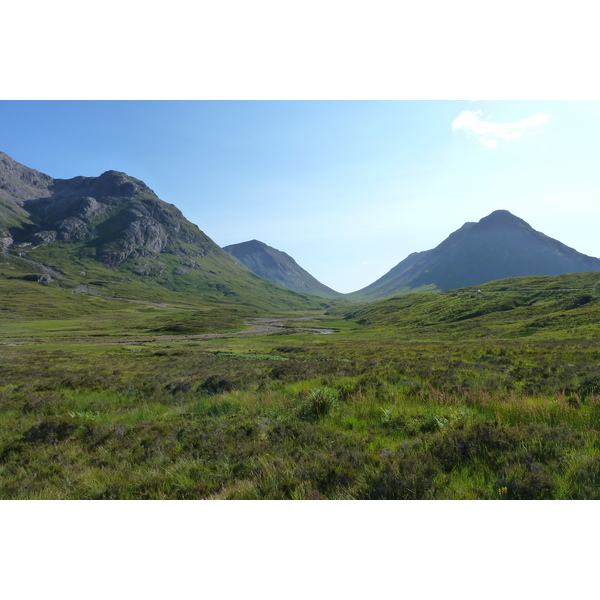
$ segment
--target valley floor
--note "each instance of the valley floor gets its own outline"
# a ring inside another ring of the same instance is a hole
[[[335,333],[334,329],[314,327],[291,326],[285,318],[279,317],[275,318],[253,318],[244,321],[245,330],[222,333],[214,333],[170,335],[135,337],[130,336],[119,341],[125,343],[136,343],[140,344],[174,342],[187,342],[220,338],[266,336],[271,335],[307,333],[312,334],[330,334]],[[38,345],[39,341],[13,341],[0,342],[0,346],[5,345],[9,346],[26,345]],[[118,340],[115,335],[108,338],[102,337],[94,339],[95,343],[104,344],[115,344]]]
[[[9,499],[574,499],[600,498],[600,342],[596,339],[481,339],[410,338],[401,329],[371,330],[351,320],[303,314],[247,320],[248,325],[218,331],[190,316],[189,311],[143,307],[112,310],[97,320],[14,321],[1,323],[0,370],[0,498]],[[325,328],[337,331],[330,335],[314,335]]]

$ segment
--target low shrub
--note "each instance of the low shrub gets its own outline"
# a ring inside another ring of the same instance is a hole
[[[549,467],[540,463],[527,464],[517,464],[513,466],[502,469],[499,474],[497,484],[500,496],[506,499],[529,500],[540,500],[553,498],[555,489],[555,484],[552,477],[553,473]]]
[[[386,454],[383,458],[381,468],[367,476],[367,491],[364,499],[431,499],[435,497],[436,493],[434,482],[441,470],[439,463],[430,453],[410,453],[399,452]]]
[[[218,394],[231,391],[234,389],[234,383],[228,378],[211,375],[197,387],[197,391],[209,394]]]
[[[27,430],[23,435],[23,440],[28,443],[39,443],[56,445],[63,440],[69,437],[77,427],[72,423],[57,419],[50,418],[43,421]]]

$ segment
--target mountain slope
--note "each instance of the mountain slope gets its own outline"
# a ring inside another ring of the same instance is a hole
[[[175,206],[162,201],[144,182],[121,172],[108,171],[97,177],[75,177],[71,179],[56,179],[22,165],[0,152],[0,251],[12,258],[16,271],[54,275],[63,286],[94,291],[101,294],[157,300],[166,296],[282,309],[311,307],[316,301],[264,281],[239,264],[195,225],[188,221]]]
[[[600,332],[600,272],[587,272],[548,276],[514,277],[482,284],[475,294],[471,286],[438,294],[409,294],[381,300],[356,307],[350,313],[342,306],[337,307],[333,313],[366,329],[399,335],[406,339],[458,339],[527,338],[556,340],[561,339],[597,339]]]
[[[476,223],[468,222],[434,249],[412,254],[382,277],[370,285],[348,296],[353,300],[361,300],[382,298],[409,291],[432,291],[479,285],[489,281],[510,277],[545,275],[555,275],[591,271],[600,271],[600,260],[583,254],[535,230],[523,220],[504,210],[498,210]]]
[[[266,280],[298,292],[325,298],[340,298],[342,295],[321,283],[309,273],[297,264],[295,260],[287,254],[269,246],[257,240],[254,240],[222,247],[225,251],[232,255],[254,273]]]

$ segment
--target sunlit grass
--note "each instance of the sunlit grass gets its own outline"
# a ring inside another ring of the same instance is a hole
[[[371,309],[372,324],[334,316],[338,333],[326,336],[287,333],[262,337],[191,338],[196,332],[228,326],[241,316],[219,309],[213,313],[204,306],[197,317],[189,311],[133,306],[94,299],[65,316],[56,311],[63,290],[54,290],[37,318],[1,320],[0,371],[0,497],[48,499],[199,499],[322,499],[499,499],[600,498],[600,338],[595,335],[599,315],[596,300],[568,300],[559,295],[534,298],[511,311],[493,311],[470,319],[456,320],[466,309],[460,296],[402,299]],[[535,333],[529,333],[534,308],[539,322]],[[497,308],[499,300],[484,304],[478,308]],[[52,303],[59,319],[48,318]],[[314,322],[328,327],[326,317]],[[94,319],[80,311],[96,311]],[[442,311],[436,315],[424,306]]]

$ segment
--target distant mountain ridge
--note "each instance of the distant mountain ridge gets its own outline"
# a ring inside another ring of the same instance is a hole
[[[147,293],[150,288],[160,295],[160,287],[178,293],[195,294],[210,301],[221,301],[268,307],[306,307],[318,301],[266,282],[240,265],[173,205],[162,201],[144,182],[119,171],[108,171],[97,177],[78,176],[70,179],[56,179],[19,163],[4,153],[0,153],[0,254],[14,261],[22,260],[18,269],[37,264],[43,266],[45,274],[64,272],[64,283],[78,289],[91,289],[106,286],[133,294]]]
[[[43,273],[51,278],[53,273],[65,273],[65,284],[93,289],[111,284],[110,293],[126,290],[133,295],[143,292],[139,284],[149,284],[160,295],[157,286],[182,294],[197,294],[213,302],[223,301],[263,307],[301,307],[315,304],[316,297],[364,302],[417,291],[433,292],[476,285],[509,277],[556,275],[600,270],[600,259],[585,255],[533,229],[528,223],[505,210],[498,210],[476,222],[467,222],[434,249],[411,254],[378,280],[352,294],[341,294],[319,282],[285,253],[254,240],[221,248],[173,205],[162,201],[144,182],[119,171],[108,171],[97,177],[80,176],[69,179],[56,179],[21,164],[0,151],[0,255],[21,261],[24,276],[34,275],[32,264],[43,265]]]
[[[437,291],[476,285],[509,277],[544,275],[557,275],[590,271],[600,271],[600,259],[585,255],[533,229],[528,223],[505,210],[497,210],[477,222],[467,222],[434,249],[411,254],[378,280],[366,287],[347,295],[350,300],[365,300],[382,298],[412,291]]]
[[[285,253],[257,240],[252,240],[245,242],[226,246],[222,248],[237,259],[254,273],[269,281],[298,292],[329,299],[341,298],[343,295],[324,285],[296,263],[294,259]]]

